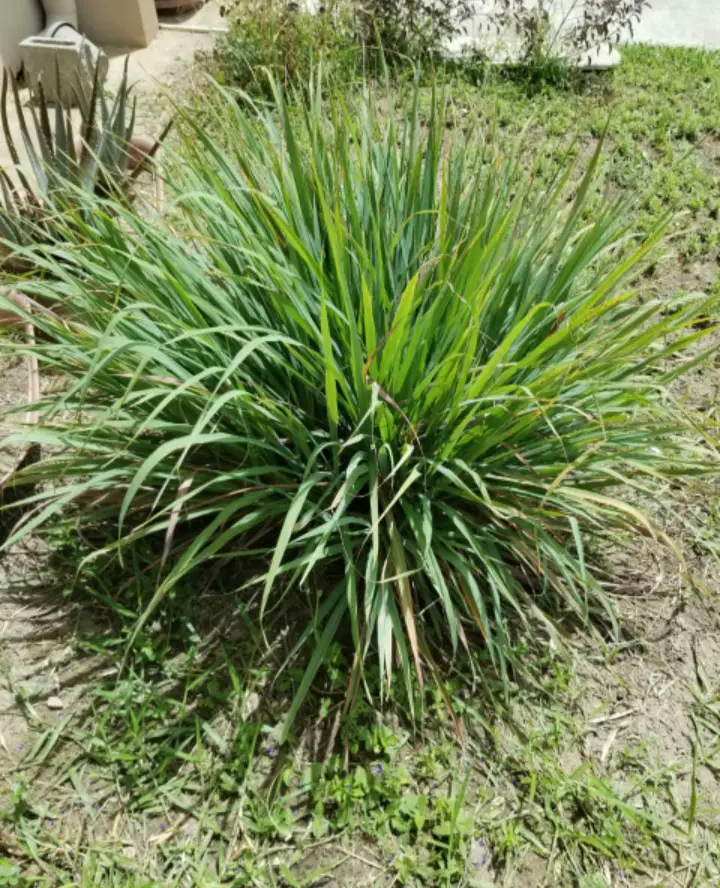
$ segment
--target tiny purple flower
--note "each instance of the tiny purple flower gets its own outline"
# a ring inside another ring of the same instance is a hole
[[[160,828],[161,832],[165,832],[167,829],[167,825],[163,823],[163,824],[160,825]]]

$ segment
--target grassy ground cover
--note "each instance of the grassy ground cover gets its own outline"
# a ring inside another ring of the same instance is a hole
[[[611,144],[607,159],[609,184],[619,191],[628,191],[641,198],[638,210],[641,220],[650,225],[653,218],[666,210],[686,214],[677,221],[682,233],[676,244],[676,274],[710,287],[715,281],[718,240],[718,139],[720,131],[717,97],[720,86],[720,56],[716,53],[690,49],[639,46],[624,49],[622,64],[611,77],[600,75],[583,80],[580,90],[527,89],[526,84],[500,80],[491,73],[489,83],[459,93],[457,105],[462,106],[461,96],[511,131],[530,122],[538,131],[565,142],[576,136],[586,140],[599,137],[607,125]],[[680,280],[672,275],[664,280],[672,286]]]

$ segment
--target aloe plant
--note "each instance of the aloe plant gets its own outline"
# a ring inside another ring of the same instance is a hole
[[[168,130],[143,151],[140,163],[133,159],[134,133],[137,101],[128,82],[128,64],[126,60],[121,82],[113,101],[107,97],[101,87],[98,67],[94,72],[92,90],[88,93],[79,78],[74,92],[81,116],[79,129],[74,126],[69,103],[57,102],[51,111],[40,81],[38,86],[37,107],[23,108],[15,80],[8,71],[3,72],[0,113],[3,135],[19,181],[17,185],[6,170],[0,169],[0,240],[23,247],[37,241],[52,240],[53,217],[78,203],[73,198],[78,189],[92,193],[120,195],[127,193],[128,187],[155,154]],[[9,125],[8,103],[12,91],[22,141],[29,163],[30,179],[23,169],[18,148]]]

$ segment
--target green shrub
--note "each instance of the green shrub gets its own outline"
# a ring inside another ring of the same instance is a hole
[[[514,31],[520,39],[524,56],[529,64],[545,56],[552,57],[553,49],[580,60],[588,59],[605,47],[611,48],[633,34],[633,30],[650,4],[650,0],[573,0],[569,7],[552,0],[485,0],[485,12],[488,30]]]
[[[334,3],[315,14],[288,0],[249,0],[237,6],[229,17],[230,27],[229,33],[220,38],[214,47],[211,68],[219,82],[256,94],[272,95],[268,74],[285,85],[310,82],[312,68],[321,61],[329,82],[339,86],[346,85],[357,79],[362,69],[362,52],[356,41],[348,6],[343,3]]]
[[[185,152],[168,177],[169,220],[147,219],[87,195],[96,210],[67,227],[68,249],[32,252],[33,262],[52,271],[52,277],[16,283],[22,294],[67,308],[65,318],[41,317],[38,345],[3,342],[4,353],[31,352],[65,384],[42,398],[41,425],[27,434],[50,449],[23,479],[42,482],[30,514],[7,543],[62,522],[111,529],[109,550],[123,554],[155,539],[157,592],[145,616],[172,590],[199,581],[210,565],[241,563],[244,596],[266,620],[294,612],[297,597],[309,591],[315,615],[299,643],[315,647],[289,715],[288,726],[336,637],[351,639],[356,651],[347,697],[352,700],[371,653],[387,683],[398,669],[410,686],[413,671],[435,675],[462,647],[485,646],[499,676],[515,666],[510,640],[525,627],[554,636],[558,617],[613,622],[613,606],[593,573],[585,542],[617,531],[655,532],[627,497],[708,469],[695,435],[673,409],[665,384],[703,357],[697,345],[710,329],[704,318],[718,300],[638,298],[632,284],[661,231],[634,245],[624,205],[604,205],[593,193],[597,154],[568,202],[572,168],[541,192],[523,165],[521,148],[448,133],[441,96],[421,118],[416,101],[405,115],[368,95],[356,105],[324,107],[318,82],[304,114],[289,113],[278,88],[270,108],[239,107],[229,96],[219,102],[214,133],[187,119]],[[694,359],[678,360],[689,343]]]
[[[312,69],[321,61],[326,76],[323,84],[341,87],[389,67],[404,67],[409,60],[431,59],[438,60],[450,39],[461,32],[463,24],[472,15],[473,7],[467,0],[330,0],[311,12],[305,4],[290,0],[233,0],[222,7],[229,23],[229,33],[216,42],[210,67],[219,82],[256,94],[271,95],[267,73],[286,86],[308,85]]]
[[[392,65],[407,65],[408,61],[447,59],[446,50],[452,38],[464,33],[464,25],[478,11],[470,0],[363,0],[352,4],[357,40],[364,46],[382,46],[387,57]]]

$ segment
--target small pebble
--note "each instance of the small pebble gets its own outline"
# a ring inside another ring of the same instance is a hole
[[[54,710],[64,709],[64,703],[60,697],[56,696],[52,696],[47,699],[46,704],[49,709]]]

